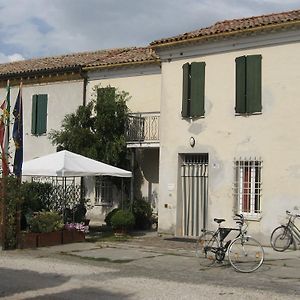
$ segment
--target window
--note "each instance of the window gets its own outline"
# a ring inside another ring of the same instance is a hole
[[[107,178],[99,176],[100,177],[96,177],[95,182],[95,205],[112,204],[112,185],[110,181]]]
[[[235,110],[237,114],[249,114],[258,113],[262,111],[261,97],[261,65],[262,55],[250,55],[248,56],[243,56],[236,58],[236,105]]]
[[[205,77],[205,62],[194,62],[190,64],[188,63],[183,65],[183,83],[182,106],[182,110],[181,114],[183,118],[191,118],[204,116],[205,111],[204,106],[204,99]]]
[[[235,193],[237,198],[238,208],[238,212],[246,215],[247,216],[256,216],[260,213],[261,209],[261,177],[262,161],[249,159],[251,160],[241,160],[235,161],[236,180],[235,185]]]
[[[40,135],[46,133],[47,129],[47,109],[48,95],[46,94],[41,94],[37,95],[33,95],[32,100],[32,120],[31,133],[35,135]]]

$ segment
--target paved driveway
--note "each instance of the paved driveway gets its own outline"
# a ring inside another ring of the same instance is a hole
[[[292,251],[281,254],[274,252],[270,249],[266,249],[266,261],[258,271],[250,274],[236,273],[227,263],[208,269],[201,269],[193,253],[194,243],[185,243],[162,237],[152,236],[145,237],[141,236],[125,243],[82,243],[51,247],[34,250],[21,250],[0,252],[0,295],[5,299],[13,300],[22,299],[209,299],[299,299],[300,293],[300,251]]]

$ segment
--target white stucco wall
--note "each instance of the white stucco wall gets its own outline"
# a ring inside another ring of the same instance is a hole
[[[228,219],[227,225],[233,225],[232,218],[235,206],[233,193],[234,173],[233,164],[234,158],[249,158],[260,157],[263,161],[262,178],[262,197],[261,201],[262,217],[260,221],[250,221],[250,232],[261,240],[268,240],[272,229],[284,218],[286,209],[292,209],[296,206],[300,207],[300,146],[299,131],[300,121],[299,116],[300,106],[299,102],[300,88],[300,42],[287,44],[239,50],[233,49],[219,53],[184,58],[162,63],[162,92],[160,134],[161,150],[160,164],[159,215],[159,230],[163,232],[177,233],[181,224],[176,224],[178,201],[182,200],[179,192],[179,175],[178,157],[180,153],[209,153],[209,188],[208,227],[214,227],[212,219],[216,217]],[[235,57],[252,54],[262,54],[262,114],[247,117],[235,116]],[[187,62],[202,61],[206,62],[205,77],[205,118],[190,121],[181,118],[182,84],[182,65]],[[189,144],[189,140],[192,135],[197,143],[193,149]]]
[[[120,91],[128,92],[130,98],[127,105],[131,113],[135,113],[160,112],[161,84],[161,73],[160,66],[154,65],[145,65],[147,66],[130,67],[108,70],[97,70],[88,72],[87,97],[87,102],[95,98],[95,93],[93,90],[95,86],[105,87],[109,86],[114,87]],[[141,184],[140,188],[141,196],[143,197],[157,199],[158,187],[159,149],[153,149],[141,148],[135,158],[138,160],[142,170],[141,174],[142,178],[137,179]],[[101,215],[108,210],[107,208],[95,207],[91,213],[101,219],[105,218]],[[90,196],[92,202],[94,197],[91,191]],[[154,163],[148,163],[152,161]]]
[[[159,66],[141,66],[141,67],[121,69],[119,70],[101,71],[89,72],[89,80],[87,86],[87,99],[91,99],[92,90],[96,85],[100,85],[102,87],[111,86],[116,88],[120,91],[128,92],[131,99],[127,102],[128,107],[132,113],[141,112],[160,112],[161,83],[161,74]]]
[[[67,81],[39,84],[35,84],[29,85],[23,84],[22,92],[23,106],[23,116],[24,148],[24,161],[45,155],[56,151],[56,147],[52,146],[51,141],[49,140],[47,135],[51,129],[60,129],[62,120],[66,114],[75,112],[76,108],[83,103],[83,83],[81,79],[77,81]],[[32,102],[32,96],[35,94],[48,94],[47,119],[47,133],[40,136],[35,136],[31,134]],[[18,92],[18,87],[11,87],[11,113],[13,110]],[[0,91],[0,95],[1,99],[4,99],[6,95],[6,89],[2,88]],[[13,141],[11,138],[10,145],[12,156],[14,156],[14,148]],[[14,118],[10,117],[13,123]]]

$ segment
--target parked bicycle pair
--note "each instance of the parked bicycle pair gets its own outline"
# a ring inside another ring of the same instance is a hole
[[[196,242],[196,256],[200,258],[199,261],[202,266],[207,267],[214,265],[216,263],[222,263],[224,260],[227,253],[228,259],[234,269],[240,272],[247,273],[255,271],[262,265],[264,258],[264,251],[260,243],[252,237],[247,235],[247,227],[248,227],[242,214],[236,214],[234,218],[239,228],[229,228],[221,227],[221,223],[225,221],[224,219],[219,219],[215,218],[214,221],[219,225],[215,232],[202,229],[203,233]],[[236,237],[232,240],[224,241],[231,231],[237,231]]]

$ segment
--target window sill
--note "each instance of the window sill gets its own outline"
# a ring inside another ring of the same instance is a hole
[[[262,215],[260,214],[254,214],[256,215],[252,214],[242,213],[246,221],[254,221],[258,222],[262,219]]]
[[[241,116],[242,117],[249,117],[253,115],[262,115],[262,112],[255,112],[251,113],[235,113],[236,118],[237,117]]]

